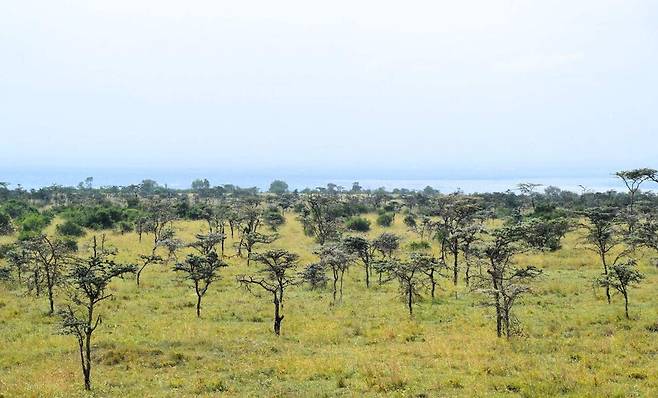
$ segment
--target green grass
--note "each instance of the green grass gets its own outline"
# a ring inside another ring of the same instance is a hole
[[[603,292],[591,286],[601,269],[595,255],[577,246],[578,235],[570,234],[559,252],[518,257],[519,262],[537,265],[546,273],[535,285],[535,294],[526,298],[516,311],[525,335],[508,341],[496,338],[491,310],[479,306],[480,298],[460,285],[455,289],[444,279],[433,303],[426,296],[415,309],[415,317],[410,319],[393,283],[365,289],[362,267],[356,266],[347,273],[342,305],[330,306],[330,292],[294,288],[287,296],[281,337],[272,334],[272,305],[268,296],[255,297],[238,287],[234,277],[251,271],[244,259],[228,259],[230,266],[222,270],[223,279],[212,286],[204,299],[201,319],[195,318],[193,290],[179,281],[168,266],[151,266],[143,273],[143,286],[138,289],[133,278],[112,282],[113,297],[99,305],[104,321],[94,336],[93,392],[84,393],[74,337],[58,335],[57,318],[46,316],[47,299],[26,297],[23,290],[0,284],[0,396],[69,397],[89,396],[148,397],[239,396],[267,397],[364,396],[464,396],[570,396],[575,397],[630,396],[647,397],[658,396],[658,334],[646,328],[658,322],[658,269],[649,265],[649,255],[644,253],[639,267],[648,277],[641,286],[631,292],[631,320],[624,319],[622,297],[614,296],[612,305],[606,304]],[[303,264],[315,260],[313,240],[303,235],[301,225],[290,214],[274,246],[300,253]],[[136,235],[106,232],[108,241],[120,250],[119,260],[130,261],[149,250],[151,235],[138,244]],[[390,229],[375,224],[376,215],[368,215],[373,227],[366,235],[373,237],[385,230],[401,234],[407,242],[418,238],[406,230],[399,216]],[[204,228],[204,223],[186,222],[175,224],[181,236],[187,241]]]

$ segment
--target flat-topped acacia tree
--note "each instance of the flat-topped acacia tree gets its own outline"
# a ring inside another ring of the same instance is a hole
[[[299,256],[286,250],[280,249],[275,249],[260,253],[252,253],[252,259],[256,262],[263,266],[258,270],[256,275],[241,275],[237,277],[237,281],[250,292],[254,294],[253,288],[258,287],[272,295],[274,307],[274,331],[276,335],[280,335],[281,331],[281,325],[284,315],[282,314],[284,295],[285,290],[289,287],[299,283],[297,276],[292,274],[298,265]]]
[[[603,274],[608,275],[609,268],[615,265],[625,256],[629,254],[633,247],[624,246],[624,239],[617,227],[618,222],[617,216],[619,211],[617,208],[605,207],[607,208],[598,207],[585,210],[583,213],[588,222],[582,225],[585,229],[586,234],[584,240],[588,249],[596,253],[599,257],[603,267]],[[604,285],[606,292],[606,297],[609,304],[611,302],[610,289],[610,284]],[[611,254],[616,251],[616,256]]]
[[[97,305],[102,301],[112,296],[107,291],[108,286],[112,280],[125,274],[135,272],[136,268],[134,265],[116,263],[112,258],[117,252],[104,248],[104,238],[99,245],[94,235],[92,242],[90,255],[86,257],[76,257],[72,259],[69,271],[65,276],[69,289],[69,303],[64,310],[59,311],[62,321],[63,333],[74,335],[77,339],[84,381],[85,390],[91,390],[91,374],[92,364],[91,353],[92,345],[91,341],[92,335],[101,322],[101,316],[96,314]]]
[[[486,275],[476,276],[475,290],[490,298],[485,304],[495,308],[497,337],[505,336],[509,339],[512,335],[512,309],[521,296],[531,291],[529,282],[540,275],[543,271],[533,266],[518,267],[513,263],[513,256],[528,250],[528,228],[522,224],[514,224],[490,231],[491,238],[484,242],[474,253],[487,265]]]
[[[358,236],[348,236],[343,240],[343,244],[346,250],[353,255],[357,256],[360,259],[364,266],[365,272],[365,282],[367,289],[370,285],[370,278],[372,262],[373,262],[376,249],[368,239]]]
[[[197,317],[200,317],[202,299],[212,283],[220,278],[219,270],[228,265],[220,257],[216,250],[216,246],[221,243],[224,234],[214,233],[210,233],[205,235],[199,233],[196,237],[196,241],[188,246],[198,251],[198,253],[188,254],[184,261],[176,263],[173,269],[176,272],[184,274],[184,279],[191,282],[197,297],[196,308]]]
[[[617,290],[624,297],[625,309],[625,315],[627,319],[629,319],[628,302],[628,292],[629,288],[639,284],[645,276],[636,269],[636,259],[630,259],[624,262],[612,265],[609,273],[603,275],[598,281],[600,285]]]
[[[325,272],[329,271],[332,277],[333,299],[332,303],[336,305],[337,299],[337,294],[339,294],[339,300],[342,301],[343,293],[343,282],[345,273],[353,263],[355,259],[351,253],[346,248],[342,242],[333,242],[331,243],[327,243],[319,249],[316,253],[320,258],[320,260],[317,264],[325,270]],[[313,264],[310,266],[318,266]]]
[[[62,283],[63,271],[67,258],[73,251],[73,247],[60,239],[55,239],[46,235],[42,235],[29,239],[23,242],[24,247],[29,254],[30,261],[33,267],[41,270],[41,280],[36,280],[35,282],[44,286],[48,297],[49,305],[49,315],[54,314],[54,296],[55,288]]]

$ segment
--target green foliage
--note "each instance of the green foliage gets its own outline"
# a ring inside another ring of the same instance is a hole
[[[20,224],[19,240],[24,240],[33,238],[41,234],[44,228],[48,226],[53,218],[51,214],[47,213],[30,213],[22,217]]]
[[[138,218],[141,213],[136,209],[122,207],[110,204],[103,204],[91,206],[78,206],[65,209],[61,212],[61,216],[65,219],[80,226],[96,230],[107,229],[113,229],[119,222],[126,221],[133,222]]]
[[[361,217],[355,216],[350,218],[346,222],[346,228],[353,231],[364,232],[370,231],[371,223],[368,219]]]
[[[387,213],[385,213],[380,214],[377,218],[377,224],[381,226],[388,227],[392,225],[394,218],[394,213],[385,212]]]
[[[263,213],[263,218],[266,224],[272,228],[275,232],[279,227],[285,223],[285,217],[281,213],[278,208],[274,207],[270,207]]]
[[[28,214],[38,213],[37,209],[24,201],[14,199],[10,199],[2,204],[3,211],[7,213],[13,220],[19,220]]]
[[[0,210],[0,235],[5,235],[9,234],[13,231],[13,227],[11,218],[7,212],[1,209]]]
[[[289,187],[287,183],[281,180],[275,180],[270,184],[269,191],[270,193],[279,194],[283,194],[287,192]]]
[[[80,237],[85,235],[85,231],[81,226],[70,220],[66,220],[64,223],[57,225],[56,229],[58,233],[65,236],[74,237]]]
[[[408,243],[408,247],[410,251],[415,252],[427,251],[431,249],[431,245],[429,242],[425,241],[412,241]]]

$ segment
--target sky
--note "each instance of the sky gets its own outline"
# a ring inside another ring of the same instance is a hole
[[[530,1],[512,0],[410,1],[297,1],[25,0],[3,2],[0,18],[0,169],[6,174],[30,172],[48,175],[64,170],[135,172],[142,170],[193,170],[201,175],[208,170],[225,176],[332,176],[338,178],[506,178],[520,176],[608,176],[619,168],[658,167],[658,2],[637,0]]]

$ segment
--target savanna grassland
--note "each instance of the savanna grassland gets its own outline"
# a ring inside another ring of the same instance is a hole
[[[279,338],[272,331],[272,305],[270,295],[253,296],[238,285],[235,277],[258,268],[235,256],[226,260],[230,265],[220,271],[222,279],[212,285],[204,298],[201,318],[196,318],[194,291],[171,271],[173,264],[149,266],[142,276],[142,287],[137,287],[133,276],[111,282],[112,297],[98,305],[104,320],[93,338],[93,391],[84,392],[75,338],[60,334],[57,316],[47,316],[47,300],[26,295],[22,288],[0,283],[0,397],[182,397],[205,396],[299,397],[334,396],[462,397],[489,396],[658,397],[658,269],[650,264],[650,253],[640,255],[639,268],[647,278],[630,293],[630,321],[625,318],[622,298],[617,294],[608,306],[602,289],[592,284],[602,270],[597,256],[581,247],[579,231],[569,232],[558,251],[515,256],[518,264],[533,264],[545,272],[533,284],[533,292],[514,308],[523,332],[511,339],[497,338],[492,309],[479,305],[482,297],[468,290],[461,279],[456,288],[449,279],[442,279],[434,302],[425,292],[410,318],[394,282],[365,288],[363,268],[358,262],[347,272],[342,303],[331,305],[331,291],[295,286],[286,293],[285,318]],[[272,247],[284,248],[301,255],[300,267],[315,260],[313,239],[305,235],[295,215],[289,212]],[[119,250],[118,260],[130,262],[149,251],[152,243],[147,236],[140,245],[136,233],[124,233],[105,231],[108,242]],[[206,228],[202,221],[177,221],[173,224],[180,238],[187,241]],[[413,238],[398,215],[390,228],[376,226],[372,213],[373,228],[367,235],[373,237],[385,230],[401,235],[406,243]],[[91,238],[92,231],[78,241],[81,247]]]

